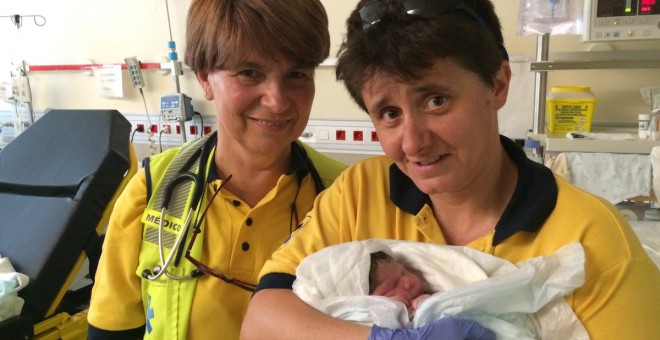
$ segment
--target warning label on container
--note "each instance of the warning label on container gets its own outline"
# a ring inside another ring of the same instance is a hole
[[[582,131],[586,132],[590,131],[591,123],[591,119],[593,112],[593,103],[585,102],[578,103],[572,102],[553,102],[548,105],[549,112],[547,113],[549,120],[548,128],[549,132],[557,132],[561,133],[575,131]]]

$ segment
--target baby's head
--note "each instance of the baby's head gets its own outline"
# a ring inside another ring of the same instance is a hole
[[[386,296],[403,302],[406,306],[410,306],[413,299],[425,293],[425,285],[421,273],[400,263],[391,256],[381,251],[371,254],[371,265],[369,275],[369,293],[372,295]]]

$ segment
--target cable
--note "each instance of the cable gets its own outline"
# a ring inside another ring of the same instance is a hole
[[[131,136],[130,142],[133,143],[133,141],[134,137],[137,132],[144,132],[144,127],[140,126],[138,126],[133,132]]]
[[[162,145],[162,136],[164,132],[164,128],[163,130],[162,127],[159,133],[159,137],[158,141],[159,147],[160,152],[162,153],[163,150]]]
[[[25,130],[27,124],[24,122],[23,111],[23,103],[17,99],[13,99],[14,119],[14,136],[16,137],[17,136]]]
[[[199,112],[195,111],[193,111],[193,115],[199,116],[201,124],[200,128],[198,132],[199,137],[200,139],[203,135],[203,131],[204,125],[203,117]]]
[[[165,147],[168,149],[172,147],[171,144],[173,143],[172,138],[172,132],[171,127],[168,123],[170,122],[164,117],[162,110],[159,116],[159,126],[161,133],[166,135]],[[159,142],[162,153],[163,145],[161,141],[161,137],[159,137]]]
[[[156,149],[157,151],[157,147],[155,141],[153,137],[154,135],[152,131],[151,130],[152,124],[147,106],[145,97],[142,88],[139,88],[139,92],[142,98],[148,123],[149,127],[147,129],[147,138],[150,150],[150,154],[153,155],[157,154]]]

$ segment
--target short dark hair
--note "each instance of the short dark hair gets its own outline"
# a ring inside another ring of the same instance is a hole
[[[377,268],[379,264],[384,263],[390,263],[395,262],[394,258],[388,254],[382,251],[378,251],[370,254],[370,259],[369,284],[369,294],[373,293],[373,292],[377,285]]]
[[[193,0],[188,11],[186,35],[185,62],[195,72],[210,71],[234,64],[252,52],[256,52],[266,57],[284,58],[298,65],[316,67],[329,56],[330,42],[327,13],[319,0],[244,0],[240,1],[226,0]]]
[[[414,79],[422,77],[425,70],[430,69],[438,59],[451,59],[466,69],[476,74],[486,84],[494,87],[494,79],[503,61],[509,58],[504,46],[501,25],[490,0],[461,0],[477,14],[477,19],[462,11],[456,11],[440,14],[406,14],[403,9],[402,0],[385,0],[387,7],[379,22],[365,28],[359,13],[360,8],[373,0],[361,0],[347,20],[347,33],[338,53],[336,76],[338,80],[342,80],[351,96],[362,109],[367,111],[361,93],[362,87],[371,76],[378,72],[397,76],[403,79]]]

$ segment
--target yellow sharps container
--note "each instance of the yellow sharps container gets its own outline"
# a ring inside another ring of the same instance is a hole
[[[590,132],[595,103],[598,102],[594,94],[589,86],[553,86],[547,97],[546,103],[547,133],[566,133],[574,131],[583,132]]]

